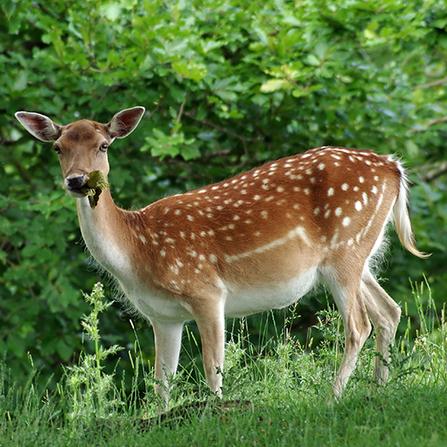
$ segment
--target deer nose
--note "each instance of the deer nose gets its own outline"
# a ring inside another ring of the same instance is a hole
[[[80,176],[71,177],[66,179],[66,183],[69,189],[78,189],[82,188],[85,184],[86,183],[86,179],[84,175],[80,175]]]

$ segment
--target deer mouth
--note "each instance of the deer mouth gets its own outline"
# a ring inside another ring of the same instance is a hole
[[[107,189],[110,187],[108,183],[106,175],[97,170],[91,172],[87,175],[82,175],[75,177],[70,177],[65,180],[65,187],[70,195],[77,198],[88,196],[91,207],[94,209],[98,202],[99,197],[103,190]]]
[[[80,176],[66,178],[64,182],[64,187],[71,196],[78,198],[86,196],[88,187],[87,184],[89,179],[88,176],[82,175],[78,175]]]

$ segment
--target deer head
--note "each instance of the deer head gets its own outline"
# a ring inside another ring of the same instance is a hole
[[[16,117],[23,126],[36,138],[45,142],[54,142],[53,149],[58,155],[64,178],[63,187],[74,197],[82,197],[86,195],[81,190],[87,183],[89,179],[89,173],[100,170],[106,177],[109,172],[109,166],[107,154],[108,148],[115,138],[125,138],[136,128],[145,112],[144,107],[135,107],[118,112],[107,125],[88,120],[81,120],[65,126],[57,124],[46,116],[38,113],[26,112],[21,111],[16,113]]]

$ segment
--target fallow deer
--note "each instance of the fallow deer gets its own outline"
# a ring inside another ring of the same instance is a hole
[[[155,376],[159,381],[155,391],[168,400],[168,375],[177,372],[183,325],[188,320],[196,320],[201,336],[205,372],[210,389],[221,396],[225,338],[224,319],[289,306],[320,283],[325,283],[331,291],[344,322],[345,352],[333,386],[335,398],[340,396],[354,368],[360,351],[371,330],[370,319],[376,330],[378,356],[375,361],[374,381],[382,385],[387,381],[389,352],[400,318],[400,308],[375,280],[370,270],[370,260],[380,251],[387,223],[393,219],[400,240],[404,247],[419,258],[426,256],[416,249],[408,208],[408,185],[402,165],[390,156],[381,156],[370,150],[357,150],[338,147],[322,147],[274,161],[215,184],[162,199],[137,211],[126,211],[116,206],[108,189],[102,192],[96,207],[92,207],[83,190],[92,172],[98,170],[106,176],[109,172],[107,150],[115,138],[124,138],[135,129],[146,111],[142,106],[118,112],[107,125],[84,119],[62,126],[39,113],[17,112],[16,117],[33,136],[45,142],[52,142],[62,167],[64,188],[77,200],[78,216],[83,237],[90,253],[115,278],[134,307],[151,322],[154,331],[156,350]]]

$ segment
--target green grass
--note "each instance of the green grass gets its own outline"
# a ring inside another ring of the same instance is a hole
[[[93,340],[94,354],[81,354],[78,365],[66,370],[64,380],[57,384],[57,391],[50,393],[48,383],[41,383],[36,372],[22,388],[13,382],[5,366],[0,367],[0,446],[146,446],[209,446],[269,446],[273,445],[296,446],[447,446],[447,326],[444,309],[437,312],[429,295],[424,306],[420,297],[428,295],[426,290],[414,290],[415,301],[419,309],[420,329],[413,337],[409,321],[405,335],[397,342],[392,354],[390,381],[386,387],[371,391],[372,366],[375,357],[373,340],[369,340],[360,357],[358,366],[340,402],[329,402],[332,380],[343,351],[340,317],[331,309],[320,314],[320,325],[312,330],[324,332],[325,341],[311,349],[311,341],[304,347],[289,337],[286,331],[278,336],[279,342],[266,341],[260,358],[252,344],[246,327],[233,333],[227,346],[223,402],[210,396],[201,372],[196,370],[194,362],[180,370],[174,381],[170,412],[160,414],[157,400],[154,394],[152,370],[140,363],[140,348],[137,342],[132,356],[134,369],[133,388],[130,393],[116,385],[119,372],[119,364],[113,374],[104,372],[102,361],[120,348],[103,349],[98,328],[98,313],[106,309],[101,288],[97,286],[88,298],[94,309],[82,322],[85,332]],[[187,330],[185,337],[194,337]]]

